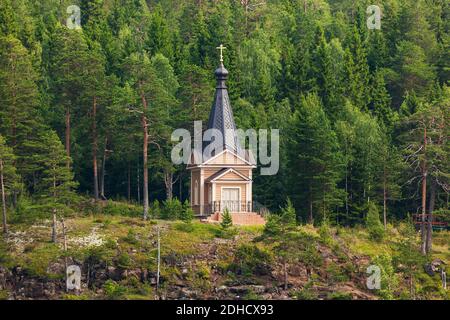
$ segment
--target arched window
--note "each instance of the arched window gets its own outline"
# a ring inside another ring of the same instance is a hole
[[[198,180],[196,180],[194,184],[194,204],[197,205],[199,204],[199,192],[198,188],[199,190]]]

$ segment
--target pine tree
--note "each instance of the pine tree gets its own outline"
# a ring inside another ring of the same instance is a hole
[[[41,125],[41,121],[38,111],[38,100],[39,96],[36,82],[37,76],[33,68],[30,56],[19,40],[11,36],[0,37],[0,134],[4,137],[16,156],[15,165],[19,173],[28,185],[32,182],[32,169],[30,168],[29,151],[26,146],[29,140],[33,138]]]
[[[68,162],[71,156],[72,134],[72,117],[74,113],[80,111],[75,108],[80,108],[81,103],[85,93],[87,80],[89,76],[88,69],[89,61],[90,57],[87,44],[81,32],[75,29],[71,30],[60,26],[57,30],[52,40],[52,53],[50,69],[52,77],[51,82],[53,91],[55,96],[54,103],[56,109],[55,114],[60,115],[64,112],[65,140],[65,146]]]
[[[150,142],[155,142],[156,130],[161,124],[159,121],[168,117],[157,117],[167,112],[167,106],[170,102],[171,98],[166,89],[163,82],[157,75],[150,59],[146,53],[141,52],[130,55],[126,60],[124,64],[124,68],[126,72],[127,77],[132,84],[142,106],[140,110],[133,109],[129,111],[137,112],[140,116],[143,133],[143,146],[142,150],[143,160],[143,204],[144,202],[143,218],[147,219],[149,210],[148,175],[148,147]],[[150,111],[149,103],[152,107]]]
[[[2,219],[3,231],[5,234],[8,232],[7,225],[7,209],[6,200],[7,194],[16,188],[18,178],[15,167],[14,168],[15,157],[11,148],[8,147],[4,138],[0,134],[0,188],[2,204]]]
[[[69,204],[73,203],[76,199],[75,189],[77,184],[73,179],[73,174],[71,170],[67,165],[70,161],[64,151],[63,145],[54,131],[50,130],[42,133],[38,140],[40,144],[35,146],[37,153],[33,156],[33,160],[40,168],[39,182],[36,191],[38,195],[39,202],[43,208],[47,208],[51,210],[53,219],[52,236],[52,241],[56,243],[56,224],[58,211],[63,214],[66,211]]]

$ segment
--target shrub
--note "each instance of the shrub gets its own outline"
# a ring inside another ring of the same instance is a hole
[[[331,245],[333,241],[333,239],[331,235],[331,229],[329,225],[329,223],[327,219],[324,219],[321,224],[319,228],[319,234],[321,239],[324,244]]]
[[[296,214],[295,209],[292,204],[288,197],[285,207],[281,209],[280,215],[270,214],[264,229],[263,235],[267,237],[272,237],[281,236],[287,232],[294,230],[297,224],[296,221]]]
[[[224,229],[228,229],[233,225],[232,220],[231,214],[230,213],[228,209],[226,208],[223,213],[222,216],[222,220],[220,224],[223,230]]]
[[[394,297],[393,293],[396,289],[398,285],[398,279],[393,266],[392,258],[389,254],[385,253],[375,257],[372,261],[372,264],[378,266],[380,269],[381,274],[380,275],[381,280],[380,281],[381,288],[375,292],[384,299],[393,299]]]
[[[349,280],[349,278],[345,270],[344,270],[338,265],[334,263],[330,263],[332,264],[329,264],[326,270],[328,277],[332,283],[339,282],[344,282]]]
[[[318,296],[317,292],[312,288],[313,286],[313,281],[308,281],[303,288],[295,291],[291,294],[294,297],[298,300],[315,300],[319,297]]]
[[[337,291],[338,292],[333,292],[328,294],[328,299],[331,300],[352,300],[352,296],[351,293],[349,293]]]
[[[281,209],[281,223],[285,228],[290,229],[295,228],[296,224],[296,213],[292,203],[288,197],[285,207]]]
[[[160,202],[157,200],[156,200],[151,204],[150,209],[150,217],[153,218],[160,218],[161,216]]]
[[[270,252],[266,250],[258,248],[256,245],[246,244],[242,244],[237,250],[235,254],[235,258],[234,262],[229,269],[239,274],[248,275],[254,274],[255,275],[266,275],[270,273],[271,267],[271,263],[273,262],[273,258]]]
[[[128,232],[127,236],[123,237],[122,240],[127,243],[133,245],[137,245],[139,242],[136,236],[136,234],[133,229],[129,229]]]
[[[123,269],[126,269],[130,267],[131,265],[131,259],[128,253],[123,253],[122,254],[121,253],[117,259],[117,266]]]
[[[183,209],[181,212],[180,216],[180,220],[184,221],[186,223],[190,223],[194,217],[194,212],[189,202],[189,201],[186,200],[183,205]]]
[[[113,300],[121,298],[126,292],[126,288],[124,287],[112,280],[107,280],[104,285],[103,287],[105,294],[108,299]]]
[[[163,208],[161,211],[161,217],[162,219],[171,220],[175,220],[179,218],[183,209],[183,207],[181,203],[177,198],[172,198],[174,199],[168,199],[163,202]]]
[[[263,233],[266,236],[273,237],[278,235],[281,234],[281,218],[279,215],[275,214],[270,214],[265,225]]]
[[[380,241],[384,238],[385,232],[384,228],[380,220],[378,209],[375,204],[371,202],[370,204],[369,202],[366,218],[366,225],[369,233],[369,237],[373,240],[376,241]]]
[[[118,216],[139,217],[142,215],[142,208],[139,206],[121,202],[117,202],[109,200],[102,210],[102,213],[106,215]]]
[[[195,229],[193,223],[178,223],[174,225],[175,230],[181,231],[183,232],[190,233],[194,231]]]

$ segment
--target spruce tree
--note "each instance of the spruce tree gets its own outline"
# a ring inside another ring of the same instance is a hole
[[[333,206],[340,203],[340,193],[337,187],[337,183],[342,173],[342,157],[339,151],[337,139],[326,116],[321,103],[316,94],[310,94],[303,98],[300,108],[294,115],[290,137],[290,149],[289,164],[291,181],[290,182],[291,197],[296,205],[308,218],[312,224],[314,217],[324,217]]]
[[[226,230],[230,228],[233,224],[232,219],[232,217],[228,208],[225,208],[222,214],[222,220],[220,224],[222,229]]]

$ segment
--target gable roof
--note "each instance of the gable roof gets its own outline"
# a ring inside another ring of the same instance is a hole
[[[232,168],[224,168],[208,178],[207,180],[206,178],[206,182],[213,182],[219,180],[220,180],[220,178],[231,172],[237,175],[246,181],[251,181],[251,179],[250,178],[245,176]]]

